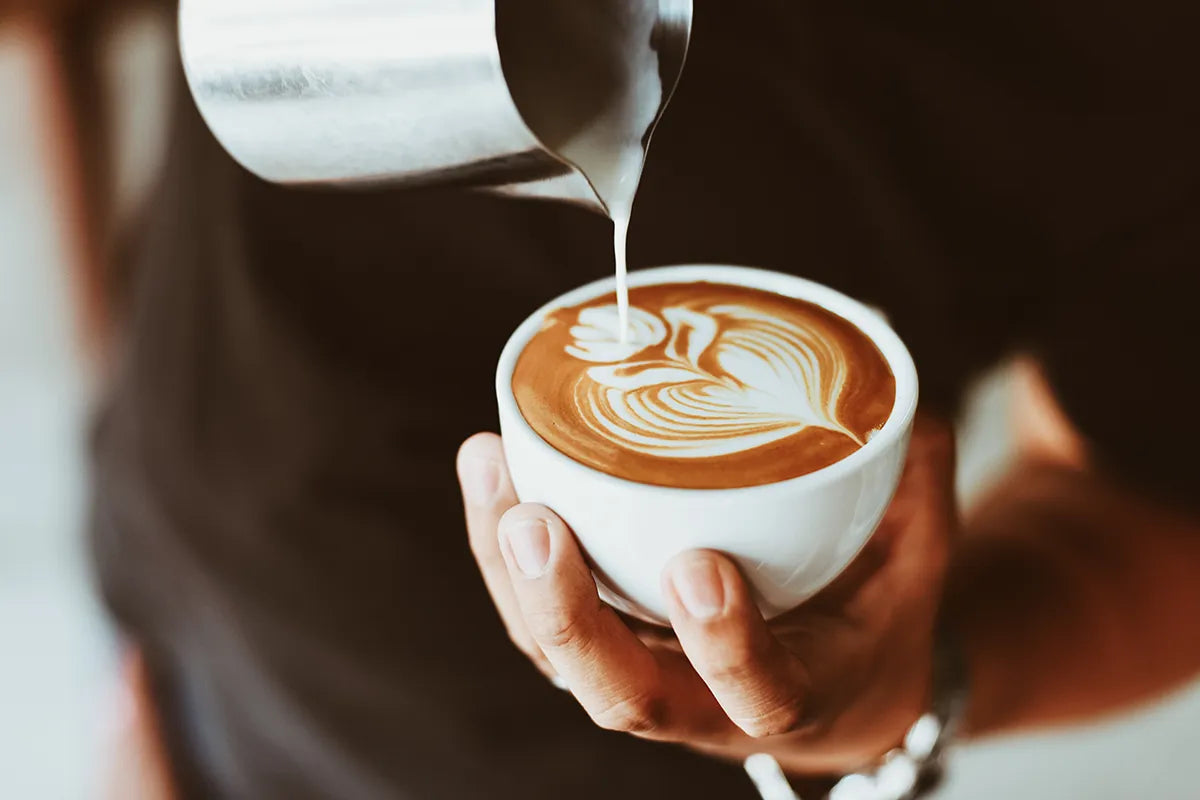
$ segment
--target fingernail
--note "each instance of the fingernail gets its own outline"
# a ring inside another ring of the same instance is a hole
[[[723,583],[715,563],[709,558],[697,558],[680,565],[673,570],[671,578],[673,588],[681,603],[690,616],[699,620],[711,619],[721,613],[725,604]]]
[[[504,534],[508,542],[510,552],[517,567],[527,578],[537,578],[544,572],[550,556],[550,541],[548,529],[545,522],[539,519],[520,521],[505,529]]]
[[[462,478],[464,490],[468,498],[475,502],[484,502],[495,496],[499,489],[500,477],[500,469],[499,464],[492,460],[482,458],[464,463]]]

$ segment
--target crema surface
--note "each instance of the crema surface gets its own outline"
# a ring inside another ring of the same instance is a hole
[[[633,288],[628,335],[623,342],[614,295],[551,312],[518,359],[511,385],[523,416],[541,437],[561,452],[590,467],[637,482],[688,488],[733,488],[776,482],[821,469],[857,451],[887,420],[895,401],[895,379],[876,346],[851,323],[811,303],[751,288],[697,281]]]

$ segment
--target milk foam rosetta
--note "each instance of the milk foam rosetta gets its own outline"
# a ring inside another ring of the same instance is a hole
[[[633,288],[629,321],[624,341],[613,295],[551,312],[517,360],[512,387],[522,415],[542,438],[561,452],[586,465],[633,481],[686,488],[729,488],[775,482],[817,470],[852,454],[887,420],[895,400],[895,380],[881,353],[863,333],[845,320],[810,303],[755,289],[711,283],[686,283]]]

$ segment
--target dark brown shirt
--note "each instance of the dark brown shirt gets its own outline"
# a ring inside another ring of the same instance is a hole
[[[473,431],[496,427],[491,377],[501,345],[520,319],[546,299],[612,270],[608,221],[575,208],[454,190],[341,192],[287,190],[265,185],[240,171],[215,144],[181,91],[168,170],[128,258],[133,272],[120,365],[97,426],[95,550],[104,591],[124,628],[151,656],[174,754],[190,796],[274,798],[629,798],[754,796],[736,767],[595,730],[568,697],[550,689],[507,641],[467,552],[452,465],[456,444]],[[1042,2],[995,4],[754,2],[699,2],[690,61],[651,155],[630,235],[634,266],[692,262],[745,264],[801,274],[884,307],[916,355],[925,405],[952,414],[970,377],[1012,352],[1031,351],[1044,360],[1054,387],[1104,467],[1153,493],[1193,498],[1200,482],[1182,457],[1200,443],[1189,409],[1199,390],[1193,356],[1200,233],[1200,97],[1194,90],[1196,13],[1190,5]]]

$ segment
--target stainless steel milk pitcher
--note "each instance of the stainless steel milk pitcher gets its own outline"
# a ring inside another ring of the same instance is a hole
[[[692,0],[181,0],[180,43],[188,82],[202,115],[222,145],[242,165],[266,180],[285,184],[456,183],[577,202],[602,210],[594,190],[552,142],[587,125],[628,65],[613,63],[622,56],[609,40],[634,6],[653,22],[650,37],[662,90],[654,121],[662,114],[682,70],[691,29]],[[653,123],[641,142],[647,145]]]

